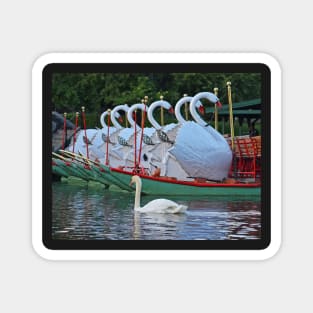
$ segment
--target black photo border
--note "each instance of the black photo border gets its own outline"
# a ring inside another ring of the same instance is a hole
[[[264,250],[271,244],[271,72],[269,67],[262,63],[50,63],[45,66],[42,72],[42,148],[42,159],[43,163],[42,174],[42,242],[47,249],[54,250]],[[262,143],[261,174],[261,239],[251,240],[135,240],[56,240],[52,239],[52,146],[51,118],[52,106],[52,74],[57,73],[152,73],[150,72],[161,73],[247,73],[261,73],[261,115],[262,125],[261,129]]]

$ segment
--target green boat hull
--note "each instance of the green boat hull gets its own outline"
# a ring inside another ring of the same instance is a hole
[[[108,167],[104,165],[100,164],[101,172],[99,168],[99,175],[100,177],[108,182],[108,185],[114,185],[118,187],[123,190],[129,191],[133,191],[132,187],[129,186],[129,182],[125,182],[125,181],[120,179],[114,175],[112,173],[111,169]]]
[[[69,176],[67,172],[63,169],[63,167],[55,163],[55,164],[52,165],[52,172],[53,174],[61,177],[65,177],[67,178]]]
[[[62,160],[56,159],[53,160],[56,165],[52,167],[55,171],[54,167],[57,167],[58,169],[59,174],[64,174],[60,176],[67,177],[71,177],[69,176],[77,177],[86,181],[90,180],[93,176],[85,169],[83,165],[79,164],[76,164],[72,162],[66,162]]]
[[[259,183],[237,183],[233,184],[213,183],[200,183],[181,181],[171,180],[163,178],[155,178],[143,175],[140,175],[142,180],[142,193],[150,195],[187,196],[227,196],[231,197],[235,196],[248,197],[260,197],[261,193],[261,188]],[[103,184],[107,187],[113,185],[125,191],[134,191],[134,187],[129,186],[130,181],[133,174],[130,172],[126,172],[116,169],[111,169],[104,165],[94,166],[96,165],[91,165],[89,169],[85,168],[82,164],[71,163],[67,165],[63,160],[55,160],[56,164],[52,167],[53,171],[56,175],[67,177],[73,176],[88,181],[94,181]]]
[[[91,165],[90,167],[94,174],[94,178],[93,180],[100,183],[106,185],[108,188],[110,185],[114,185],[114,179],[110,179],[112,178],[108,175],[105,175],[105,170],[103,169],[102,168],[100,164],[99,167],[94,165]]]
[[[261,196],[261,189],[260,184],[217,184],[199,183],[187,182],[173,181],[162,179],[158,179],[147,177],[140,175],[142,182],[142,193],[152,195],[186,196],[250,196]],[[123,184],[128,186],[132,175],[133,174],[115,170],[111,170],[110,174],[120,181]]]

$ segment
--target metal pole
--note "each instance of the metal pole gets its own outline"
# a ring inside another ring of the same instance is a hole
[[[144,110],[142,112],[141,130],[140,147],[139,149],[138,164],[140,167],[141,158],[142,144],[143,140],[144,130],[146,114],[146,109],[148,100],[148,96],[145,96],[144,99]]]
[[[228,94],[229,110],[229,118],[230,126],[231,138],[231,142],[232,150],[234,150],[234,126],[233,117],[232,102],[231,87],[231,83],[229,80],[227,83]]]
[[[188,115],[189,111],[189,104],[190,103],[186,102],[184,107],[185,113],[185,118],[187,122],[189,118],[189,113]],[[184,94],[183,97],[187,97],[188,95],[189,94]]]
[[[161,126],[164,126],[164,110],[162,106],[161,107]],[[162,102],[164,97],[162,95],[161,94],[160,99]]]
[[[108,154],[109,152],[108,147],[109,149],[109,144],[110,128],[110,121],[111,117],[110,119],[111,110],[109,109],[108,109],[108,120],[107,135],[106,150],[106,160],[105,165],[108,166],[109,164],[109,159]]]
[[[214,106],[215,124],[215,129],[218,130],[218,110],[216,102]],[[214,93],[217,97],[218,95],[218,89],[216,86],[214,89]]]
[[[62,149],[63,151],[65,147],[66,137],[67,137],[66,134],[66,125],[67,119],[66,121],[67,114],[65,111],[64,116],[63,130],[62,139]]]
[[[135,114],[134,119],[135,123],[134,128],[134,170],[136,173],[137,169],[137,162],[136,158],[137,158],[136,152],[137,146],[137,129],[136,131],[137,125],[137,110],[135,110]]]
[[[85,108],[86,107],[82,106],[82,116],[83,120],[84,130],[86,141],[86,153],[88,160],[89,158],[89,154],[88,143],[88,139],[86,129],[86,123],[85,112]]]
[[[73,146],[72,153],[76,152],[75,151],[76,135],[77,130],[78,126],[78,124],[79,112],[76,112],[75,125],[74,135],[73,142]]]
[[[125,128],[128,128],[128,121],[127,116],[127,112],[125,112]]]

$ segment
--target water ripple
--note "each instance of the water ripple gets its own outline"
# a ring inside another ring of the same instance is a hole
[[[105,190],[99,186],[91,187],[87,185],[76,186],[64,183],[53,183],[52,233],[54,239],[81,240],[127,240],[131,239],[138,240],[225,240],[260,239],[261,231],[261,205],[259,200],[240,200],[224,198],[212,200],[206,196],[199,199],[166,197],[175,201],[187,205],[188,209],[186,214],[173,215],[167,214],[144,214],[133,211],[133,194],[109,190]],[[142,198],[142,205],[152,200],[154,197],[146,196]]]

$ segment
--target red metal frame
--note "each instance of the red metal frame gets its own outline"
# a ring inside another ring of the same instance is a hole
[[[259,136],[257,137],[234,137],[234,143],[233,160],[231,168],[229,174],[230,177],[243,178],[252,178],[255,180],[256,178],[261,176],[261,137]],[[230,147],[232,142],[228,141],[230,145]]]

